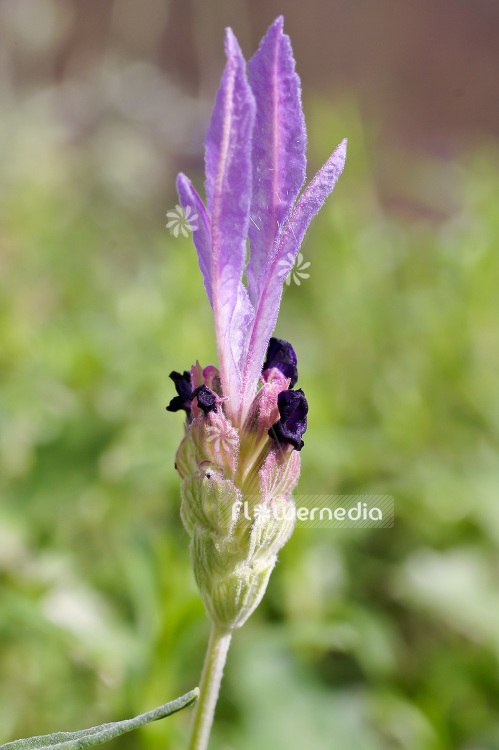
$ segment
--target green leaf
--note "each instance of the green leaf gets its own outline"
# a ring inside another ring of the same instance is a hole
[[[108,723],[98,726],[74,732],[58,732],[51,734],[12,741],[0,746],[0,750],[44,750],[50,748],[56,748],[62,750],[81,750],[88,747],[105,742],[118,736],[154,721],[164,718],[182,709],[196,701],[199,695],[199,688],[196,688],[188,693],[174,700],[148,712],[141,714],[134,718],[121,721]]]

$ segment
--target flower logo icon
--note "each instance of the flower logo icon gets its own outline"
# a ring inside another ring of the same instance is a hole
[[[293,255],[290,251],[287,256],[279,261],[277,266],[281,266],[277,273],[281,277],[286,275],[285,283],[289,286],[292,280],[298,286],[302,285],[300,279],[307,279],[311,276],[309,273],[305,273],[305,269],[309,268],[311,264],[310,262],[304,262],[303,254],[300,252],[294,261]]]
[[[166,215],[169,220],[166,225],[172,235],[177,239],[181,233],[186,239],[190,233],[198,229],[196,222],[199,216],[194,212],[190,206],[186,206],[185,211],[182,206],[176,204],[175,209],[167,211]]]

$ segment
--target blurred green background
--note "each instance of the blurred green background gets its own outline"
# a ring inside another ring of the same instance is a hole
[[[209,629],[191,572],[187,538],[179,519],[179,483],[172,461],[183,430],[181,416],[163,410],[173,394],[168,372],[215,361],[213,329],[192,242],[169,234],[164,213],[175,206],[174,176],[180,168],[202,185],[202,141],[222,65],[223,27],[232,24],[249,56],[274,16],[284,11],[303,80],[311,175],[344,136],[349,138],[347,169],[303,244],[311,278],[286,288],[276,334],[293,342],[310,408],[299,493],[382,493],[396,497],[393,529],[299,529],[283,550],[262,605],[233,640],[211,746],[225,750],[340,748],[344,750],[491,750],[499,748],[499,294],[498,4],[484,0],[430,3],[368,2],[167,2],[163,0],[5,0],[0,8],[0,740],[117,720],[154,707],[192,688],[198,681]],[[188,710],[114,742],[116,748],[183,748],[190,718]]]

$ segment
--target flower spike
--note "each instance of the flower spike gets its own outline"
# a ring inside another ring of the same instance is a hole
[[[233,31],[227,28],[225,42],[227,60],[205,141],[206,204],[185,175],[179,174],[177,184],[181,204],[199,216],[192,233],[204,282],[213,313],[219,365],[202,368],[198,361],[187,374],[172,373],[178,394],[167,408],[187,411],[185,434],[177,454],[176,465],[182,480],[182,519],[191,539],[193,567],[207,612],[218,628],[228,631],[243,624],[260,601],[279,551],[291,533],[293,521],[284,526],[272,514],[272,509],[293,509],[292,491],[298,481],[303,435],[307,427],[308,404],[302,389],[293,390],[298,378],[297,357],[290,343],[273,335],[288,264],[294,264],[307,228],[334,187],[345,163],[346,141],[342,142],[304,190],[306,167],[306,131],[301,102],[301,88],[289,38],[283,31],[283,20],[280,16],[270,27],[247,66]],[[253,521],[240,508],[245,502],[252,511],[259,504],[270,514]],[[250,255],[245,268],[248,238]]]
[[[213,313],[219,367],[202,367],[198,362],[182,374],[171,372],[178,393],[166,408],[186,411],[185,434],[176,455],[176,468],[182,480],[181,518],[191,540],[191,555],[195,577],[213,629],[201,689],[201,706],[195,718],[190,748],[205,750],[231,632],[246,621],[262,599],[278,553],[292,532],[296,513],[292,493],[298,481],[303,437],[307,427],[308,402],[302,390],[293,390],[298,378],[297,358],[291,343],[273,336],[285,280],[297,257],[307,228],[334,187],[344,167],[347,141],[343,140],[306,188],[306,130],[301,101],[301,90],[289,37],[283,33],[283,17],[278,17],[270,27],[247,66],[233,31],[226,29],[225,46],[227,60],[205,141],[206,204],[185,175],[179,174],[176,185],[185,214],[196,213],[199,221],[192,228],[200,268]]]

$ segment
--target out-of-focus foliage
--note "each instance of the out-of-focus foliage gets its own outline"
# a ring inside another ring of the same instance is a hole
[[[455,163],[426,160],[422,180],[428,195],[451,196],[452,210],[443,221],[406,219],[384,213],[371,177],[368,137],[348,101],[334,108],[309,101],[311,160],[319,163],[345,134],[350,137],[347,169],[302,248],[311,278],[286,288],[276,335],[293,341],[311,410],[299,490],[302,494],[381,493],[395,496],[396,521],[393,529],[298,530],[283,551],[263,604],[233,642],[217,717],[213,747],[368,750],[443,750],[499,748],[499,466],[497,450],[499,427],[499,271],[498,154],[491,145]],[[182,432],[181,416],[163,410],[173,391],[168,372],[215,359],[212,323],[191,241],[169,236],[163,214],[176,203],[170,185],[164,186],[165,200],[141,201],[103,181],[109,154],[54,138],[54,125],[38,101],[16,110],[3,122],[0,246],[0,428],[0,739],[81,727],[133,715],[181,694],[197,683],[209,629],[192,576],[185,533],[179,519],[179,482],[172,463]],[[122,747],[183,747],[189,717],[189,711],[116,742]],[[113,160],[115,175],[131,189],[144,152],[117,131],[109,141],[125,161]]]

